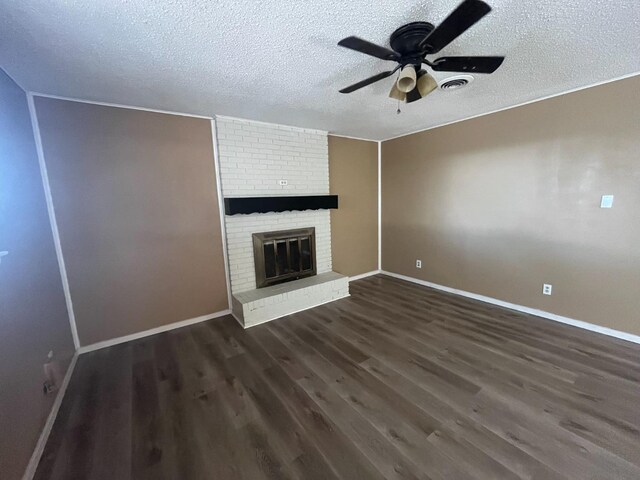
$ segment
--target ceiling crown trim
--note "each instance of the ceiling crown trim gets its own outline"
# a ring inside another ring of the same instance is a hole
[[[557,97],[611,83],[640,75],[640,71],[620,76],[610,79],[571,89],[513,105],[491,111],[452,121],[402,134],[379,140],[381,142],[388,141],[423,132],[454,124],[504,111],[524,106]]]

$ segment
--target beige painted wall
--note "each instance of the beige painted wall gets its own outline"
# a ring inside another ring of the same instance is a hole
[[[636,77],[385,142],[382,147],[382,221],[383,269],[640,335],[640,77]],[[615,194],[613,209],[599,209],[602,194]],[[553,296],[541,295],[542,283],[553,283]],[[423,269],[415,269],[415,259],[422,259]]]
[[[36,97],[36,107],[77,325],[81,344],[86,345],[217,312],[228,308],[210,124],[210,120]]]
[[[339,195],[339,209],[331,211],[331,230],[333,270],[348,276],[352,276],[377,270],[378,266],[377,195],[378,185],[378,142],[351,139],[342,137],[328,136],[329,157],[330,193]]]
[[[63,377],[74,350],[59,270],[47,210],[25,92],[0,69],[0,251],[9,251],[9,255],[1,259],[0,270],[0,478],[13,480],[21,478],[42,430],[56,394],[43,395],[43,366],[49,351],[53,349],[55,362],[59,367],[59,381]]]

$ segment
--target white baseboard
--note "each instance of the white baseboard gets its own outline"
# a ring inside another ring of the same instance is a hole
[[[371,276],[381,273],[381,271],[379,270],[375,270],[361,274],[349,277],[349,282],[350,282],[362,279]]]
[[[61,405],[76,364],[78,356],[78,351],[73,356],[68,367],[51,409],[32,455],[22,478],[22,480],[31,480],[35,474],[49,436]]]
[[[640,336],[597,325],[544,311],[500,300],[490,297],[469,292],[437,284],[423,280],[403,275],[382,270],[380,273],[386,275],[421,285],[462,296],[529,314],[595,332],[635,343],[640,344]]]
[[[259,322],[248,325],[245,326],[234,314],[234,316],[244,329],[246,329],[266,323],[280,318],[298,313],[304,311],[326,304],[342,299],[346,298],[351,295],[347,293],[346,295],[336,298],[325,301],[287,313],[282,315],[278,315],[268,319],[262,320]]]
[[[214,313],[165,325],[133,334],[120,337],[104,341],[81,347],[78,351],[79,354],[82,354],[94,351],[100,349],[142,338],[164,332],[202,322],[223,316],[231,314],[231,310],[228,309]]]

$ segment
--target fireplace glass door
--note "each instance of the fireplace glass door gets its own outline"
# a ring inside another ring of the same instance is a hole
[[[274,232],[253,233],[254,253],[257,287],[259,288],[297,279],[316,274],[315,257],[315,228],[300,229]]]

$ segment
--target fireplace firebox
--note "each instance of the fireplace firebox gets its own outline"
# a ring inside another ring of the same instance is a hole
[[[314,275],[316,274],[315,241],[315,228],[310,228],[258,233],[253,234],[254,256],[257,289]]]

